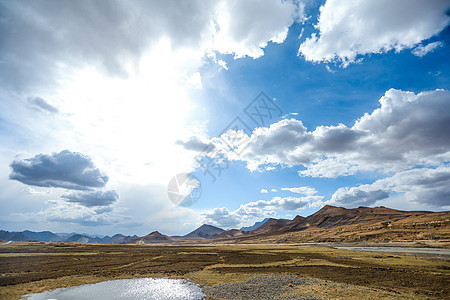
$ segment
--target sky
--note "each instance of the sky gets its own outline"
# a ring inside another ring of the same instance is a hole
[[[14,231],[83,232],[102,235],[118,233],[144,235],[156,230],[169,235],[186,234],[204,223],[227,229],[247,226],[268,217],[291,219],[297,215],[308,216],[328,204],[347,208],[384,206],[397,209],[441,211],[450,209],[450,3],[444,0],[422,1],[418,0],[314,1],[310,0],[126,1],[0,1],[0,229]]]

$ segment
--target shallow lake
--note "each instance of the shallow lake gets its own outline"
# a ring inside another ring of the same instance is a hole
[[[427,254],[450,255],[450,249],[436,248],[423,248],[401,247],[372,247],[350,246],[335,246],[334,248],[350,250],[356,251],[371,252],[377,252],[400,253],[408,253]]]
[[[32,300],[55,299],[61,300],[84,299],[151,299],[159,299],[163,300],[176,299],[201,299],[204,295],[198,285],[183,279],[151,278],[137,278],[133,279],[126,279],[106,281],[94,284],[90,284],[67,288],[36,294],[25,295],[22,299]]]

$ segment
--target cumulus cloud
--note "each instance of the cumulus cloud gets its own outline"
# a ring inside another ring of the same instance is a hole
[[[44,112],[51,113],[57,113],[59,112],[58,108],[55,107],[50,104],[44,99],[40,97],[31,97],[27,99],[28,102],[32,107],[37,108],[42,111]]]
[[[314,33],[300,45],[299,52],[306,60],[316,62],[335,62],[340,61],[344,67],[359,60],[357,56],[373,53],[384,53],[394,49],[397,53],[402,50],[412,48],[418,44],[438,34],[450,23],[450,18],[446,13],[450,6],[449,2],[444,0],[431,1],[413,0],[389,1],[390,0],[350,1],[327,0],[325,4],[320,8],[320,16],[316,26],[318,33]]]
[[[12,161],[11,165],[12,171],[9,177],[10,179],[19,181],[27,185],[43,187],[51,187],[82,190],[88,190],[92,188],[99,188],[104,187],[108,180],[108,176],[96,167],[90,157],[84,155],[80,153],[64,150],[58,153],[48,154],[39,154],[32,158]]]
[[[305,169],[298,172],[301,176],[324,177],[334,177],[353,174],[359,171],[371,171],[378,170],[383,172],[400,171],[419,165],[434,166],[450,160],[450,92],[443,90],[424,92],[418,94],[397,90],[390,88],[379,101],[381,106],[371,113],[367,113],[355,122],[351,128],[342,124],[335,126],[319,126],[313,131],[308,131],[301,121],[293,119],[285,119],[273,124],[268,128],[257,128],[253,133],[254,142],[249,145],[239,159],[247,162],[247,167],[251,170],[258,170],[261,165],[276,164],[289,166],[302,165]]]
[[[213,46],[218,52],[233,54],[237,57],[249,56],[253,58],[261,57],[264,53],[263,50],[267,45],[269,41],[276,43],[281,43],[286,39],[288,30],[290,26],[297,17],[303,14],[303,10],[299,10],[297,6],[293,2],[287,1],[264,1],[254,0],[246,1],[232,0],[221,2],[218,6],[217,17],[214,21],[215,25]],[[260,21],[262,16],[265,21]]]
[[[84,191],[66,192],[60,197],[64,199],[68,202],[78,203],[81,205],[89,207],[98,206],[109,206],[115,202],[119,199],[119,195],[116,191],[112,190],[106,191]]]
[[[450,165],[442,165],[436,168],[421,168],[397,172],[395,175],[378,180],[371,184],[367,184],[349,188],[339,188],[332,196],[329,203],[349,207],[353,207],[359,205],[372,205],[381,200],[387,199],[391,193],[398,193],[402,194],[401,198],[407,202],[415,202],[429,205],[433,207],[441,207],[450,206]]]
[[[262,189],[261,188],[260,193],[268,193],[268,190],[266,189]]]
[[[215,208],[212,210],[206,211],[201,214],[202,217],[204,221],[204,223],[223,228],[233,228],[240,224],[241,220],[240,220],[238,215],[233,213],[230,213],[227,208],[223,207],[221,208]]]

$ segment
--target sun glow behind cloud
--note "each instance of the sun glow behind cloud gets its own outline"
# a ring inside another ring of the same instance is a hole
[[[201,62],[202,53],[184,49],[173,51],[168,40],[161,40],[160,43],[143,56],[138,65],[134,67],[130,65],[130,74],[126,77],[112,77],[90,66],[85,67],[75,71],[66,78],[56,97],[61,99],[60,110],[71,125],[73,134],[68,134],[66,141],[72,148],[82,148],[93,156],[97,163],[109,172],[114,180],[141,183],[159,183],[166,184],[170,177],[178,173],[191,170],[193,154],[175,145],[175,141],[199,132],[193,122],[196,118],[195,113],[197,106],[190,93],[194,89],[199,87],[190,80]]]

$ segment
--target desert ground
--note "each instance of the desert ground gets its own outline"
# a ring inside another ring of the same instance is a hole
[[[102,245],[67,243],[25,243],[0,246],[0,299],[18,299],[23,295],[52,289],[121,278],[151,277],[187,278],[201,285],[210,299],[219,299],[220,290],[231,286],[233,291],[238,291],[240,286],[246,284],[264,294],[263,286],[251,284],[257,278],[276,275],[290,275],[280,281],[279,297],[294,299],[313,297],[324,299],[372,299],[376,298],[395,299],[445,299],[450,297],[450,262],[448,257],[408,255],[397,253],[368,253],[337,249],[323,245],[292,245],[278,244],[230,245]],[[271,284],[278,284],[276,280],[271,280]]]

